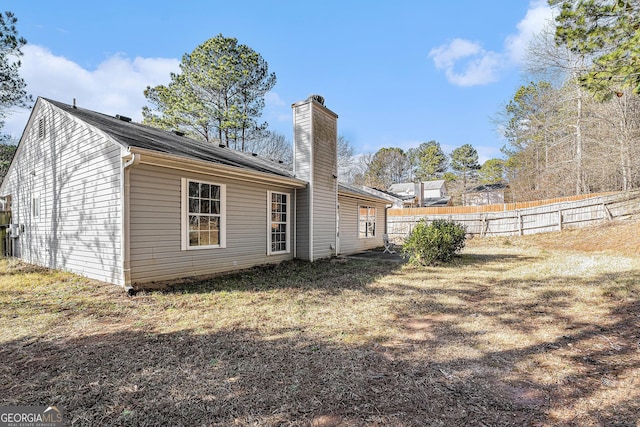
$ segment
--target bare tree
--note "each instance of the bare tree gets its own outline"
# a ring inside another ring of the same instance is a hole
[[[572,123],[568,124],[567,129],[573,129],[574,175],[574,184],[575,194],[580,194],[588,191],[585,180],[584,163],[584,139],[583,135],[584,119],[583,105],[586,92],[580,83],[580,78],[589,68],[592,59],[586,55],[574,52],[563,45],[558,45],[555,40],[555,27],[548,25],[542,32],[532,39],[527,52],[526,62],[528,71],[535,76],[543,76],[572,91],[573,113]]]
[[[286,168],[291,168],[293,164],[293,150],[292,143],[283,135],[279,133],[271,131],[261,132],[259,136],[248,138],[246,142],[246,151],[257,154],[258,156],[283,164]]]
[[[354,162],[354,148],[346,138],[342,135],[338,136],[337,147],[338,173],[340,181],[350,183],[353,181],[355,175],[358,171]]]

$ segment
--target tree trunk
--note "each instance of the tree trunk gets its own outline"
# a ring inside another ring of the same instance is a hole
[[[582,100],[583,92],[580,86],[578,84],[577,93],[577,103],[576,132],[575,169],[576,177],[575,175],[576,183],[576,195],[582,194],[584,187],[583,158],[583,153],[582,122]]]

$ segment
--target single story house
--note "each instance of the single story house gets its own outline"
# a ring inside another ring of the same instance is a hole
[[[219,273],[297,258],[312,261],[340,254],[348,254],[382,246],[386,223],[387,200],[337,181],[337,115],[326,107],[321,96],[313,96],[292,105],[294,130],[294,171],[285,170],[280,164],[214,144],[193,140],[178,132],[170,132],[132,122],[128,117],[107,115],[41,97],[35,104],[0,192],[11,215],[10,246],[13,255],[29,263],[71,271],[92,278],[128,287],[184,277]]]
[[[400,183],[392,184],[387,191],[404,200],[404,207],[410,208],[414,207],[437,206],[446,206],[450,203],[450,198],[447,194],[445,180],[434,180],[430,181],[419,181],[407,183]]]

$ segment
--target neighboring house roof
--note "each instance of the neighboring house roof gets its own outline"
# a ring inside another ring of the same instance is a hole
[[[414,195],[416,183],[410,182],[408,183],[399,183],[393,184],[389,187],[388,191],[395,194],[400,195]],[[445,184],[445,180],[435,180],[433,181],[426,181],[422,182],[423,186],[423,190],[434,190],[441,189]]]
[[[485,184],[470,188],[465,191],[465,193],[469,194],[470,193],[480,193],[496,191],[503,190],[507,188],[507,185],[503,183],[497,183],[495,184]]]
[[[424,207],[430,207],[447,206],[452,198],[449,196],[444,196],[446,197],[428,198],[424,199],[423,204]]]
[[[415,183],[397,183],[391,185],[388,190],[390,192],[400,196],[411,195],[413,196],[415,191]]]
[[[108,135],[125,148],[133,147],[204,161],[282,176],[282,177],[293,178],[293,174],[274,162],[228,148],[224,148],[212,143],[195,140],[186,136],[181,136],[173,132],[167,131],[114,117],[104,114],[73,106],[49,99],[42,98],[49,103],[99,129]]]

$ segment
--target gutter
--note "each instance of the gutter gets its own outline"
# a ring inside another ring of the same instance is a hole
[[[134,147],[129,147],[130,152],[138,157],[142,157],[141,163],[173,169],[198,173],[206,175],[215,176],[249,182],[262,182],[285,188],[304,188],[307,183],[297,178],[282,176],[266,172],[258,172],[243,168],[225,165],[202,160],[198,160],[150,150]]]

